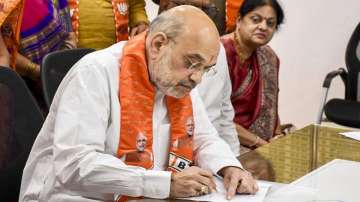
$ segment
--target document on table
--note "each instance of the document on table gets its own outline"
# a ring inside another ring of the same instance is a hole
[[[343,132],[338,134],[340,134],[349,138],[350,138],[360,141],[360,131],[355,131],[351,132]]]
[[[207,195],[197,197],[183,198],[187,200],[200,201],[223,202],[263,202],[264,199],[267,192],[271,185],[263,182],[258,182],[259,190],[255,195],[243,195],[239,194],[235,195],[233,199],[231,200],[227,200],[226,197],[226,191],[221,180],[219,178],[215,177],[215,181],[217,189],[217,192],[212,193]]]

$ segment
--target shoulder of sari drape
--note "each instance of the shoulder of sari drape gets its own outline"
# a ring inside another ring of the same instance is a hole
[[[1,2],[0,5],[0,25],[2,25],[10,14],[15,10],[16,10],[21,3],[23,3],[23,0],[6,0],[5,2]]]
[[[268,45],[264,45],[266,46],[262,46],[258,48],[258,51],[260,51],[265,54],[268,59],[270,60],[269,62],[274,65],[279,71],[279,65],[280,61],[277,55],[273,49]]]
[[[19,46],[20,32],[21,25],[23,12],[24,0],[6,0],[5,2],[1,2],[0,5],[0,25],[3,39],[11,56],[11,61],[10,65],[13,69],[17,69],[15,67],[16,57],[17,51]]]
[[[271,47],[266,45],[258,48],[257,50],[257,57],[259,65],[260,71],[260,78],[263,82],[262,87],[262,98],[261,109],[258,117],[252,125],[251,124],[250,130],[258,135],[265,140],[269,140],[274,134],[277,126],[278,112],[278,80],[279,60],[275,52],[271,48]]]

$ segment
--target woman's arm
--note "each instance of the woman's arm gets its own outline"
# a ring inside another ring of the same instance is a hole
[[[0,31],[0,66],[10,67],[10,55],[8,51],[2,36],[2,34]]]
[[[258,147],[267,144],[268,142],[260,137],[252,133],[251,132],[240,125],[236,123],[235,123],[238,136],[240,140],[240,144],[244,145],[248,147]]]
[[[27,58],[19,53],[17,53],[16,60],[16,70],[19,74],[23,76],[27,76],[33,80],[39,80],[40,78],[40,65],[37,64],[32,62],[32,61]]]

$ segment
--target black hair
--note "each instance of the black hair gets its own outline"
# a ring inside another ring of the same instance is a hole
[[[275,11],[277,20],[276,29],[283,23],[284,19],[284,13],[282,8],[278,2],[277,0],[245,0],[239,10],[239,15],[242,17],[246,16],[245,15],[259,7],[267,5],[271,6]]]

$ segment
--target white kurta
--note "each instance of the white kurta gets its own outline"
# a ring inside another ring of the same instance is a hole
[[[229,73],[225,50],[221,42],[220,50],[215,68],[217,73],[215,75],[209,74],[204,74],[201,82],[197,87],[200,95],[204,103],[209,117],[213,125],[214,125],[220,136],[222,138],[226,141],[235,155],[238,156],[240,155],[240,145],[236,129],[233,121],[234,117],[234,112],[231,100],[232,87],[230,78]]]
[[[120,137],[120,107],[118,98],[119,74],[119,58],[122,54],[123,41],[106,49],[89,54],[82,59],[71,69],[62,82],[55,96],[47,118],[34,144],[23,173],[20,196],[20,201],[62,201],[73,202],[114,200],[114,195],[142,196],[156,198],[165,198],[169,196],[171,176],[170,172],[163,171],[166,167],[168,159],[169,137],[169,121],[167,115],[167,109],[162,92],[157,92],[156,97],[153,116],[153,122],[154,140],[153,144],[154,166],[153,170],[146,170],[140,167],[128,166],[116,157],[117,150]],[[221,139],[207,117],[203,104],[196,90],[191,91],[195,123],[194,143],[195,161],[199,166],[215,173],[225,166],[241,166],[232,153],[229,146]]]

